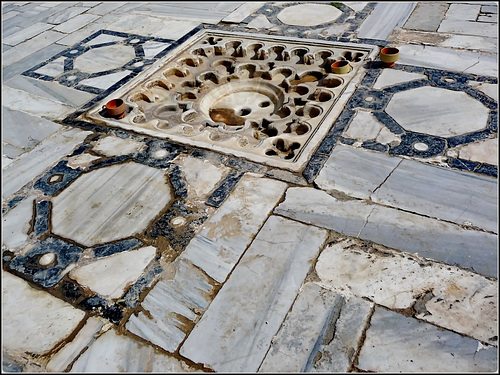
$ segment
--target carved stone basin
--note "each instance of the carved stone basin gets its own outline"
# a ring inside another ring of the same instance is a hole
[[[374,58],[377,52],[375,46],[250,34],[241,34],[219,31],[202,30],[177,48],[111,95],[82,115],[81,119],[194,146],[234,155],[257,162],[294,171],[300,171],[335,121],[353,90],[346,90],[349,86],[354,87],[363,77],[363,62]],[[107,117],[101,107],[111,98],[123,98],[128,108],[127,114],[120,120]],[[337,61],[349,61],[352,68],[348,74],[332,74],[331,64]]]

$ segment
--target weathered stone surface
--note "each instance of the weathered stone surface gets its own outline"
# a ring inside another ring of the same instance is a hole
[[[257,236],[217,295],[180,349],[180,355],[199,363],[203,363],[217,371],[255,372],[264,358],[271,342],[292,304],[310,268],[310,263],[317,255],[326,237],[326,231],[278,217],[271,216]]]
[[[414,319],[382,308],[376,307],[366,334],[366,338],[358,359],[357,367],[362,370],[374,372],[488,372],[497,371],[497,348],[493,347],[485,348],[477,341]]]
[[[330,5],[314,4],[300,4],[288,7],[281,11],[277,16],[280,21],[287,25],[306,26],[312,26],[335,21],[342,13],[342,11],[335,7]]]

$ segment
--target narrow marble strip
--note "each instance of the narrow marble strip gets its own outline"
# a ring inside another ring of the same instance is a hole
[[[180,349],[180,354],[198,363],[203,363],[216,371],[227,372],[255,372],[264,358],[273,337],[277,332],[293,302],[310,268],[310,264],[316,257],[327,236],[326,231],[275,216],[271,216],[246,252],[201,319],[197,324]]]
[[[373,201],[383,204],[432,217],[453,222],[457,224],[467,224],[496,233],[498,232],[497,212],[498,202],[497,181],[490,178],[442,168],[409,160],[403,160],[380,188],[372,196]]]
[[[221,22],[232,23],[240,23],[246,18],[267,3],[265,2],[246,2],[241,5],[235,10],[224,18]]]
[[[477,341],[450,331],[443,330],[434,326],[376,306],[375,312],[370,322],[370,327],[366,333],[366,338],[358,359],[357,369],[372,372],[493,372],[497,370],[497,357],[498,349],[494,347],[481,347]]]
[[[352,297],[347,300],[338,293],[325,289],[313,283],[308,283],[304,285],[279,331],[273,339],[271,346],[259,370],[261,372],[347,372],[350,368],[363,331],[372,309],[373,303]]]
[[[360,38],[385,40],[389,37],[393,30],[402,26],[406,21],[416,5],[416,3],[378,3],[374,10],[372,12],[361,25],[358,30],[357,37]]]
[[[202,230],[189,244],[179,258],[188,260],[205,271],[211,277],[219,282],[223,282],[245,250],[271,211],[281,198],[287,186],[285,183],[265,178],[258,178],[247,174],[240,180],[227,199],[213,216],[206,222]]]

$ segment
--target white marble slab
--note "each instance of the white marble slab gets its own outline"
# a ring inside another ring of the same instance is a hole
[[[345,137],[364,140],[375,139],[384,127],[384,125],[374,117],[372,113],[360,110],[359,109],[349,125],[347,129],[343,134],[344,138]]]
[[[49,137],[39,144],[31,151],[21,156],[5,168],[2,172],[2,196],[5,199],[20,189],[39,175],[62,157],[65,156],[86,138],[92,132],[83,131],[76,129],[63,130]]]
[[[367,151],[343,145],[337,145],[326,162],[315,181],[318,187],[327,192],[334,190],[342,192],[352,197],[363,199],[367,199],[385,180],[392,171],[398,166],[402,159],[375,152]]]
[[[95,372],[129,372],[133,373],[152,372],[167,372],[178,373],[190,371],[189,367],[182,361],[173,357],[164,354],[157,351],[153,346],[147,345],[130,337],[117,333],[113,328],[105,333],[92,343],[88,349],[76,360],[69,372]]]
[[[498,64],[496,55],[444,48],[421,45],[408,44],[398,47],[400,54],[399,63],[407,65],[417,66],[440,69],[448,71],[453,71],[497,77],[498,73]]]
[[[131,162],[102,168],[83,174],[57,196],[53,199],[52,222],[52,229],[54,233],[73,240],[86,246],[101,244],[141,233],[155,217],[174,198],[170,185],[166,183],[164,171],[137,163]]]
[[[428,291],[432,291],[432,296],[421,302],[417,309],[416,315],[420,319],[494,345],[493,337],[498,335],[497,321],[498,289],[498,282],[456,267],[428,261],[413,254],[403,253],[382,248],[380,252],[366,251],[357,240],[347,238],[327,247],[320,255],[316,265],[316,272],[321,280],[320,285],[338,291],[343,289],[360,298],[366,297],[377,304],[392,309],[406,309],[414,305]]]
[[[226,200],[212,217],[206,221],[202,230],[193,238],[179,258],[188,260],[201,269],[218,282],[224,282],[228,275],[266,219],[269,214],[281,198],[287,186],[285,183],[265,178],[260,178],[244,175]]]
[[[122,4],[124,3],[104,2],[88,10],[87,13],[99,15],[103,15],[107,13],[111,12],[124,5]]]
[[[445,20],[470,21],[475,21],[481,9],[481,4],[467,4],[451,3],[445,15]]]
[[[90,317],[74,338],[53,355],[45,368],[51,372],[64,372],[70,364],[80,355],[83,350],[93,342],[97,334],[103,327],[105,323],[101,318]]]
[[[235,10],[224,18],[221,22],[228,23],[239,23],[243,21],[247,17],[267,3],[265,2],[257,2],[251,1],[253,2],[245,2],[241,5]]]
[[[52,29],[59,32],[68,34],[73,32],[94,21],[100,16],[91,14],[85,13],[87,14],[81,14],[76,16],[65,22],[60,24]]]
[[[85,45],[89,45],[90,46],[107,43],[112,42],[119,42],[124,40],[124,38],[118,36],[106,34],[101,34],[96,37],[85,43]]]
[[[345,5],[357,12],[358,12],[362,11],[365,7],[365,6],[369,4],[369,2],[354,2],[348,1],[350,2],[344,2]]]
[[[326,231],[275,216],[271,216],[246,252],[201,319],[197,324],[180,349],[181,355],[198,363],[203,363],[216,371],[227,372],[256,372],[269,347],[271,340],[278,330],[287,312],[290,308],[309,269],[327,235]]]
[[[74,62],[74,68],[84,72],[95,73],[115,69],[121,67],[135,58],[135,52],[133,46],[121,45],[110,45],[99,48],[92,49],[77,57]],[[112,77],[102,76],[107,78],[97,77],[86,80],[97,84],[97,82],[114,83],[130,73],[129,71],[122,71],[108,75]],[[105,85],[104,88],[108,88]]]
[[[377,3],[376,7],[371,13],[363,22],[359,28],[357,34],[357,38],[376,39],[386,40],[389,37],[393,30],[401,27],[406,21],[415,7],[416,3],[389,2],[385,3]]]
[[[7,45],[14,46],[31,38],[51,28],[53,26],[43,22],[37,22],[26,28],[23,28],[19,31],[6,37],[7,38],[2,38],[2,43]]]
[[[21,249],[27,244],[29,238],[28,233],[31,227],[30,221],[32,220],[34,212],[34,203],[33,203],[35,196],[29,195],[8,213],[2,215],[2,247],[4,246],[10,250]]]
[[[12,88],[6,85],[2,85],[2,92],[3,96],[2,105],[11,109],[28,113],[29,114],[46,118],[52,120],[63,118],[74,110],[73,107],[44,98],[24,91]]]
[[[47,19],[47,22],[51,24],[57,25],[67,21],[72,18],[82,13],[86,12],[90,8],[88,6],[84,7],[77,6],[73,6],[68,8],[67,8],[53,15]]]
[[[473,35],[480,36],[491,37],[498,38],[498,26],[496,23],[478,22],[449,20],[444,19],[441,24],[437,31],[441,33],[448,33],[468,35]]]
[[[466,49],[477,51],[495,53],[497,52],[497,38],[488,36],[482,36],[451,34],[446,34],[446,39],[439,43],[438,46],[451,48]]]
[[[79,84],[93,87],[101,89],[106,90],[122,79],[130,75],[130,71],[124,70],[126,71],[121,71],[101,76],[87,79],[80,81]],[[102,69],[102,65],[97,68],[93,65],[92,69],[100,69],[105,70],[107,69]]]
[[[443,2],[420,2],[416,7],[407,21],[404,25],[404,29],[409,29],[427,31],[435,32],[438,28],[444,17],[444,15],[448,9],[449,5]]]
[[[497,179],[424,164],[409,160],[404,160],[372,196],[373,201],[386,205],[459,224],[467,224],[496,233],[498,232],[497,210],[498,202]]]
[[[101,157],[93,155],[86,153],[84,153],[68,158],[68,162],[67,165],[72,168],[74,169],[81,168],[82,170],[86,170],[93,162],[99,159],[101,159]]]
[[[49,63],[36,70],[35,73],[46,75],[52,77],[56,77],[64,73],[64,63],[66,59],[66,57],[61,57]]]
[[[334,21],[342,15],[342,11],[334,6],[330,5],[311,3],[313,4],[300,4],[287,7],[278,13],[277,18],[283,23],[288,25],[305,26],[314,26],[325,23]]]
[[[10,49],[2,53],[2,68],[13,64],[56,42],[64,37],[64,34],[52,30],[48,30],[26,41],[21,43]]]
[[[487,126],[489,111],[487,107],[464,92],[458,92],[436,87],[425,86],[406,91],[395,93],[386,108],[386,112],[404,128],[410,131],[444,137],[451,137],[483,129]]]
[[[129,138],[125,139],[110,135],[99,139],[92,147],[92,151],[105,156],[109,157],[126,155],[131,154],[135,154],[142,151],[147,147],[146,144]]]
[[[469,144],[459,149],[458,153],[458,157],[461,159],[474,161],[498,166],[498,138],[494,138],[478,142]]]
[[[469,81],[469,85],[477,90],[478,90],[485,94],[496,101],[498,101],[498,84],[495,84],[484,82]]]
[[[260,14],[254,18],[248,23],[246,27],[252,29],[268,29],[273,27],[274,26],[265,15]]]
[[[46,353],[56,346],[59,342],[68,337],[77,327],[85,316],[85,312],[76,308],[44,291],[32,288],[27,282],[2,270],[2,343],[3,351],[12,355],[23,355],[26,351],[35,354],[42,354]]]
[[[492,372],[497,371],[497,348],[493,347],[482,349],[479,342],[450,331],[443,330],[439,328],[382,308],[376,307],[367,332],[365,341],[358,358],[357,368],[365,371],[374,372]]]
[[[104,297],[114,299],[121,297],[130,285],[132,285],[141,275],[144,271],[146,267],[154,258],[156,254],[156,248],[152,246],[149,246],[137,249],[118,253],[104,258],[99,258],[90,263],[83,265],[78,265],[70,271],[69,277],[82,285]]]
[[[185,338],[191,327],[208,306],[211,300],[211,296],[214,292],[214,284],[204,273],[187,261],[178,259],[174,265],[174,276],[169,279],[160,280],[151,290],[144,299],[141,306],[143,312],[130,316],[125,328],[136,335],[172,353],[176,351]]]
[[[148,41],[143,44],[143,48],[145,57],[147,58],[151,58],[153,57],[171,45],[168,43],[158,42],[152,41]]]
[[[351,366],[353,359],[373,306],[370,302],[355,298],[345,300],[340,294],[324,289],[314,283],[308,283],[304,285],[276,336],[272,340],[271,347],[258,371],[267,373],[278,372],[296,373],[301,372],[347,372]]]
[[[2,142],[4,146],[3,153],[10,157],[15,158],[22,154],[31,150],[38,144],[46,138],[61,129],[60,125],[42,118],[30,115],[23,112],[2,107]],[[5,149],[5,145],[9,145],[10,150]]]
[[[377,79],[373,87],[375,89],[381,89],[392,86],[398,84],[427,78],[427,76],[423,74],[403,71],[402,70],[398,70],[384,69]]]

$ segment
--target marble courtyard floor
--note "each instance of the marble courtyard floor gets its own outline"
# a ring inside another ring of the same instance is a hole
[[[18,2],[2,2],[2,371],[6,372],[498,372],[498,2]],[[123,119],[110,118],[101,107],[112,98],[122,98],[128,107]],[[378,53],[386,46],[399,48],[400,55],[395,67],[383,67]],[[348,60],[353,69],[345,75],[332,73],[332,62]]]

